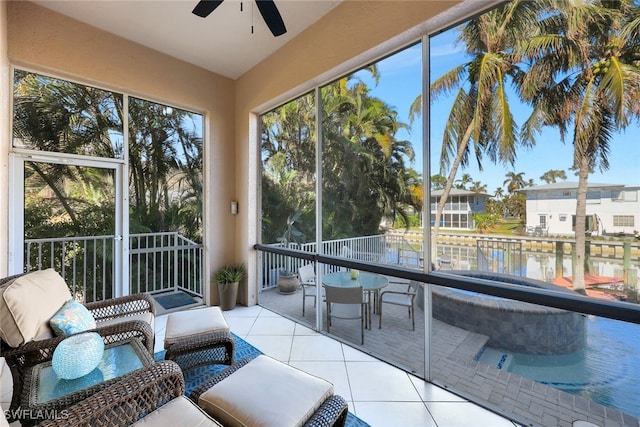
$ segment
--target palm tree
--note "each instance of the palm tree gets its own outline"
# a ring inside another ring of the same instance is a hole
[[[405,164],[413,160],[414,154],[410,142],[396,139],[396,132],[408,126],[398,120],[397,113],[388,104],[370,95],[371,89],[361,82],[355,81],[349,76],[323,88],[323,143],[325,147],[323,161],[323,201],[324,207],[323,234],[327,239],[377,233],[382,218],[393,219],[400,215],[409,224],[408,206],[420,210],[421,203],[413,189],[420,184],[419,176]]]
[[[486,193],[487,191],[487,186],[486,184],[482,184],[481,181],[474,181],[468,191],[472,191],[476,193]]]
[[[494,162],[498,161],[504,164],[514,164],[518,130],[511,111],[507,93],[507,84],[509,79],[515,84],[522,80],[522,72],[517,65],[520,60],[519,53],[512,48],[537,18],[538,3],[534,2],[515,0],[470,20],[461,27],[459,39],[465,44],[469,61],[450,70],[431,84],[432,103],[442,95],[457,91],[444,133],[440,162],[441,171],[449,169],[447,181],[437,207],[433,232],[431,252],[434,259],[437,255],[437,243],[440,219],[459,167],[467,165],[471,150],[471,144],[481,170],[481,158],[484,153]]]
[[[447,180],[445,177],[439,174],[438,174],[431,176],[431,189],[433,190],[437,190],[442,189],[445,187]]]
[[[522,172],[517,173],[513,172],[508,172],[505,179],[502,184],[507,186],[507,190],[509,193],[513,193],[519,189],[523,188],[527,186],[526,182],[524,179],[524,173]]]
[[[557,183],[558,179],[562,180],[566,180],[567,178],[566,174],[564,170],[556,170],[552,169],[544,173],[540,178],[540,179],[548,184],[553,183]]]
[[[504,191],[502,187],[498,187],[494,192],[494,197],[498,199],[502,199],[504,196]]]
[[[639,119],[640,74],[638,53],[640,49],[639,8],[633,0],[605,1],[579,1],[547,0],[548,12],[540,21],[539,34],[529,38],[522,53],[531,61],[531,66],[521,85],[523,98],[535,108],[531,118],[523,127],[523,138],[528,138],[544,125],[558,127],[563,142],[571,131],[574,150],[573,162],[579,177],[577,194],[575,236],[576,254],[576,269],[573,280],[574,290],[584,292],[584,268],[586,237],[586,199],[589,174],[596,168],[607,171],[609,147],[614,132],[625,129],[633,119]]]
[[[473,182],[473,180],[469,173],[464,173],[460,179],[456,180],[455,188],[460,189],[466,189],[467,185]]]

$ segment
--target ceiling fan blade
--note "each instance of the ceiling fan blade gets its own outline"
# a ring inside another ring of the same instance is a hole
[[[200,17],[206,17],[216,9],[224,0],[200,0],[193,10],[192,13]]]
[[[285,25],[281,16],[273,0],[256,0],[256,3],[261,14],[264,20],[275,37],[279,36],[287,32]]]

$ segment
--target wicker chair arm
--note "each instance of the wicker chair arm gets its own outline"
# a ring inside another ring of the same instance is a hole
[[[304,425],[304,427],[341,427],[345,426],[348,412],[348,404],[340,395],[334,395],[325,400],[308,421]]]
[[[40,363],[51,360],[54,351],[59,343],[72,335],[63,335],[44,339],[31,341],[17,347],[11,347],[2,341],[2,354],[11,365],[13,361],[17,367],[24,368]],[[121,341],[128,338],[135,337],[139,338],[145,347],[153,354],[153,344],[154,332],[151,327],[147,322],[139,320],[132,320],[85,331],[80,333],[95,332],[102,336],[106,345],[115,342]],[[146,341],[151,341],[150,351],[149,346]]]
[[[129,426],[169,401],[184,394],[185,386],[183,375],[178,365],[171,361],[161,361],[123,376],[121,380],[83,400],[65,409],[63,416],[53,419],[47,420],[40,425],[44,427],[81,427],[106,426],[120,427]]]
[[[147,293],[139,293],[137,294],[87,303],[85,305],[91,312],[96,321],[100,321],[115,318],[142,313],[149,312],[155,316],[155,307],[153,297]]]
[[[221,364],[230,365],[234,362],[235,346],[235,341],[229,332],[216,332],[210,334],[181,339],[176,343],[171,345],[168,349],[165,355],[165,360],[172,360],[178,362],[184,372],[202,366],[214,364]]]

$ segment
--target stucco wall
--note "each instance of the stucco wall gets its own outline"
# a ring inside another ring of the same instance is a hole
[[[236,197],[234,161],[228,161],[235,158],[234,131],[234,81],[131,42],[28,2],[8,2],[8,54],[11,64],[81,82],[92,84],[203,113],[206,117],[205,131],[206,181],[205,210],[207,227],[205,241],[208,257],[207,267],[212,271],[224,262],[234,261],[235,253],[234,223],[237,219],[230,214],[229,203]],[[7,160],[5,153],[0,160],[2,178]],[[3,139],[1,149],[6,153],[8,141]],[[217,303],[217,295],[213,293],[213,302]],[[3,107],[10,104],[2,99]],[[7,185],[3,184],[1,191],[5,191]],[[3,88],[11,86],[3,82]],[[0,214],[2,220],[5,211]]]

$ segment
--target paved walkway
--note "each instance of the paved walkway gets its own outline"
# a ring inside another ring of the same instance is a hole
[[[432,341],[432,372],[433,382],[469,400],[480,404],[521,424],[529,426],[552,426],[571,427],[574,421],[581,420],[608,427],[640,427],[640,419],[600,405],[583,397],[573,395],[476,361],[476,357],[488,341],[488,337],[457,328],[434,319]],[[360,329],[356,321],[336,320],[331,327],[331,334],[364,352],[421,377],[424,377],[424,312],[416,307],[416,330],[412,331],[407,309],[386,304],[384,309],[382,329],[378,329],[378,315],[372,315],[372,329],[365,331],[364,346],[357,345],[360,341]],[[306,316],[302,317],[302,292],[284,296],[274,289],[260,293],[259,304],[313,329],[315,320],[312,298],[307,298]],[[324,320],[322,328],[326,331],[326,325]]]

